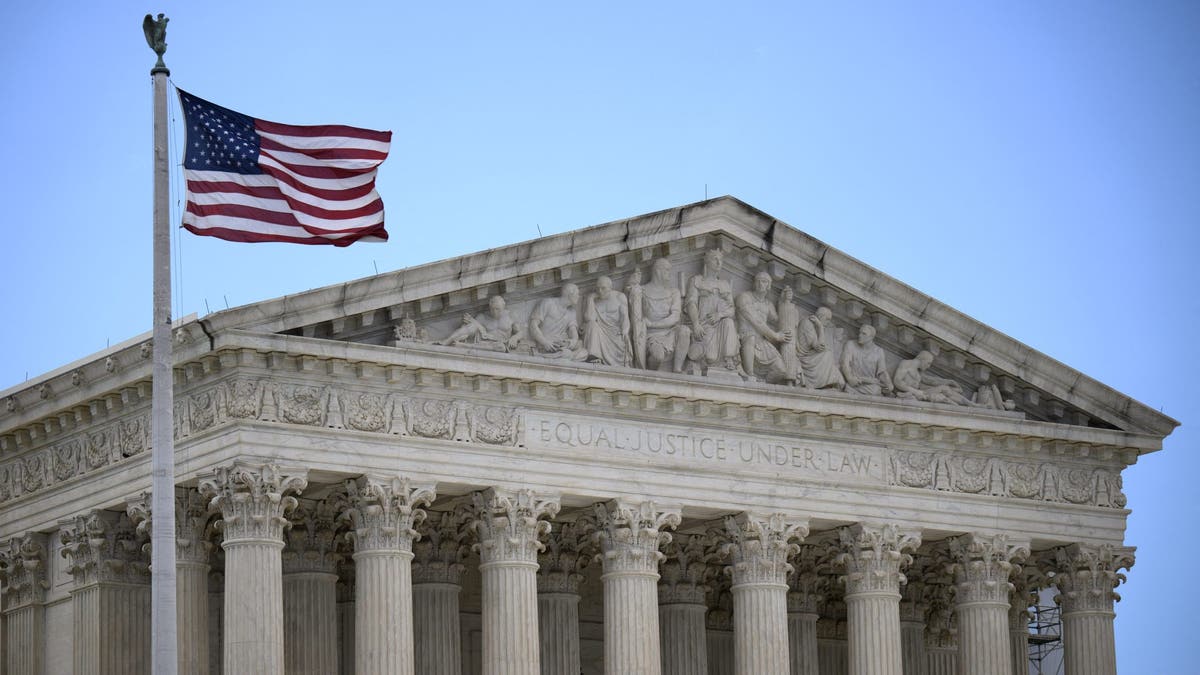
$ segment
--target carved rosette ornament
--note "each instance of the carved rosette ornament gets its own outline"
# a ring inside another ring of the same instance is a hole
[[[335,574],[341,555],[337,548],[337,518],[341,500],[336,497],[319,501],[301,500],[290,518],[292,525],[285,537],[285,547],[282,554],[282,568],[284,573],[315,572]]]
[[[680,508],[660,508],[650,501],[634,502],[622,500],[615,500],[605,505],[596,505],[595,510],[598,526],[595,536],[601,550],[599,558],[603,561],[604,573],[634,573],[657,574],[659,561],[664,557],[659,548],[671,542],[671,535],[661,530],[668,527],[675,528],[681,521]]]
[[[68,561],[67,570],[74,578],[76,587],[105,582],[124,583],[145,583],[149,581],[149,564],[143,549],[146,540],[138,534],[131,521],[123,513],[98,510],[94,510],[63,523],[60,535],[63,546],[61,553]]]
[[[559,525],[557,535],[550,537],[538,558],[539,562],[537,587],[539,593],[564,593],[578,595],[580,585],[583,579],[582,571],[588,564],[592,555],[588,523],[574,522],[564,522]]]
[[[44,604],[45,594],[50,586],[47,577],[47,568],[45,535],[34,533],[27,533],[22,536],[12,538],[0,546],[0,575],[5,587],[5,609],[10,610],[20,606]]]
[[[354,543],[356,553],[365,551],[396,550],[411,551],[413,541],[420,536],[415,526],[425,519],[426,513],[420,506],[428,506],[436,496],[433,485],[412,485],[408,478],[394,477],[364,476],[345,484],[348,495],[347,507],[340,517],[351,522],[352,530],[348,535]]]
[[[920,536],[916,533],[902,531],[894,524],[873,525],[858,524],[839,529],[839,537],[842,548],[836,562],[845,569],[844,581],[847,597],[862,594],[893,594],[898,600],[900,585],[906,580],[900,569],[912,563],[912,556],[906,553],[920,545]]]
[[[559,512],[560,504],[557,496],[536,495],[531,489],[511,490],[492,488],[473,495],[473,526],[479,542],[475,546],[479,553],[483,564],[504,561],[517,561],[536,563],[538,554],[545,547],[538,539],[550,533],[551,525],[542,518],[553,518]]]
[[[306,472],[283,469],[276,464],[255,464],[236,462],[229,466],[217,467],[212,474],[199,480],[198,487],[201,494],[209,499],[210,508],[222,514],[217,526],[223,533],[225,547],[240,540],[281,542],[284,529],[290,525],[285,516],[295,508],[298,502],[290,493],[299,493],[307,487]]]
[[[413,544],[414,558],[412,568],[413,584],[428,583],[443,583],[460,585],[462,573],[465,568],[464,561],[470,550],[466,542],[468,528],[462,513],[458,511],[430,511],[424,521],[420,539]]]
[[[703,535],[675,535],[673,540],[663,548],[664,558],[660,565],[661,577],[658,588],[659,606],[673,604],[689,604],[704,605],[709,588],[704,583],[708,573],[707,555],[709,544]]]

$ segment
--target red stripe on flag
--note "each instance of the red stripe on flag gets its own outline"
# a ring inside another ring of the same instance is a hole
[[[328,136],[333,137],[346,137],[357,138],[384,143],[390,143],[392,131],[378,131],[341,125],[291,125],[255,119],[255,128],[264,132],[283,135],[310,137]]]

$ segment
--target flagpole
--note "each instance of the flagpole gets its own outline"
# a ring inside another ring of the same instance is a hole
[[[167,80],[169,73],[162,57],[166,49],[165,34],[168,19],[161,12],[156,20],[147,14],[142,24],[148,44],[158,56],[157,64],[152,68],[154,121],[153,126],[154,172],[153,227],[152,433],[151,561],[152,579],[151,644],[152,652],[152,672],[156,675],[175,675],[178,670],[178,638],[176,604],[175,479],[173,436],[173,370],[170,274],[169,171],[167,112]]]

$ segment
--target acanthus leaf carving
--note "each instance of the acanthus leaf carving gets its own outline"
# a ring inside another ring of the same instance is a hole
[[[1064,613],[1081,612],[1113,612],[1113,603],[1121,599],[1115,589],[1127,579],[1120,570],[1132,567],[1134,560],[1134,549],[1130,547],[1117,547],[1109,545],[1089,545],[1073,544],[1053,550],[1053,554],[1042,557],[1046,570],[1051,576],[1051,580],[1059,590],[1059,597]]]
[[[99,510],[94,510],[63,523],[60,535],[63,546],[61,553],[68,562],[67,568],[74,578],[76,587],[105,582],[144,583],[149,582],[149,562],[144,551],[145,537],[139,535],[130,519],[124,513]]]
[[[905,579],[901,570],[912,562],[912,556],[906,552],[917,548],[920,544],[920,534],[901,530],[894,524],[859,523],[851,526],[840,528],[838,532],[842,551],[837,557],[837,563],[845,570],[844,579],[847,595],[880,593],[897,594]]]
[[[722,548],[722,554],[730,559],[733,583],[735,587],[742,584],[771,584],[786,585],[788,574],[793,568],[786,560],[792,555],[799,552],[799,546],[792,540],[801,540],[807,536],[809,531],[807,520],[793,519],[781,513],[762,514],[745,512],[725,519],[725,526],[730,540]]]
[[[561,593],[578,594],[583,577],[582,570],[586,568],[594,553],[590,535],[594,524],[585,519],[572,522],[556,523],[558,530],[555,536],[549,537],[544,549],[538,556],[539,565],[537,585],[539,593]]]
[[[989,535],[968,534],[953,538],[949,542],[949,550],[953,560],[948,571],[954,575],[956,599],[959,604],[976,603],[990,603],[1008,605],[1013,585],[1008,579],[1015,563],[1023,561],[1030,553],[1029,544],[1024,542],[1010,542],[1008,536],[1003,534]]]
[[[595,505],[595,514],[598,526],[595,537],[601,552],[598,557],[602,560],[605,574],[614,573],[633,573],[652,574],[657,572],[658,564],[663,557],[660,548],[672,540],[671,535],[662,529],[677,527],[681,521],[681,510],[676,507],[662,507],[649,500],[639,501],[620,499],[608,503]]]
[[[218,467],[210,474],[202,477],[198,483],[199,492],[208,499],[211,508],[222,515],[216,524],[222,533],[224,547],[242,540],[257,541],[282,542],[283,530],[290,525],[286,517],[297,505],[297,499],[290,494],[302,492],[307,486],[306,472],[286,469],[274,464],[259,464],[237,461],[230,465]]]
[[[475,546],[483,564],[495,562],[516,562],[536,563],[538,554],[546,547],[538,539],[549,534],[552,525],[542,518],[553,518],[561,508],[558,495],[540,495],[529,489],[490,488],[484,491],[473,493],[470,521],[478,542]]]
[[[337,494],[319,501],[300,499],[290,518],[291,526],[285,534],[285,545],[282,555],[282,568],[284,573],[310,572],[335,573],[341,557],[337,547],[337,537],[339,510],[344,503],[344,495]]]
[[[465,569],[464,562],[470,550],[467,540],[469,534],[466,519],[461,510],[429,511],[422,525],[420,538],[413,543],[412,579],[414,584],[425,583],[438,583],[461,584],[462,573]]]
[[[38,533],[28,533],[15,537],[0,545],[0,573],[5,589],[5,608],[9,609],[31,604],[39,604],[44,603],[46,592],[50,587],[47,575],[47,557],[46,536]]]
[[[660,565],[661,578],[658,586],[659,604],[694,604],[703,605],[709,590],[706,580],[708,575],[711,544],[704,535],[694,534],[675,534],[671,542],[663,547],[664,558]]]
[[[413,484],[409,477],[368,475],[346,483],[347,500],[339,518],[350,522],[352,530],[349,534],[356,553],[368,551],[411,551],[413,542],[419,535],[416,527],[427,515],[421,507],[430,505],[436,496],[433,485]]]

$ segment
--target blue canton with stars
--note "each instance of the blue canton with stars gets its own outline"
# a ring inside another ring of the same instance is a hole
[[[214,104],[179,90],[181,105],[185,117],[187,146],[184,156],[184,165],[188,170],[223,171],[245,174],[262,174],[258,162],[260,147],[260,138],[255,131],[254,118]]]

